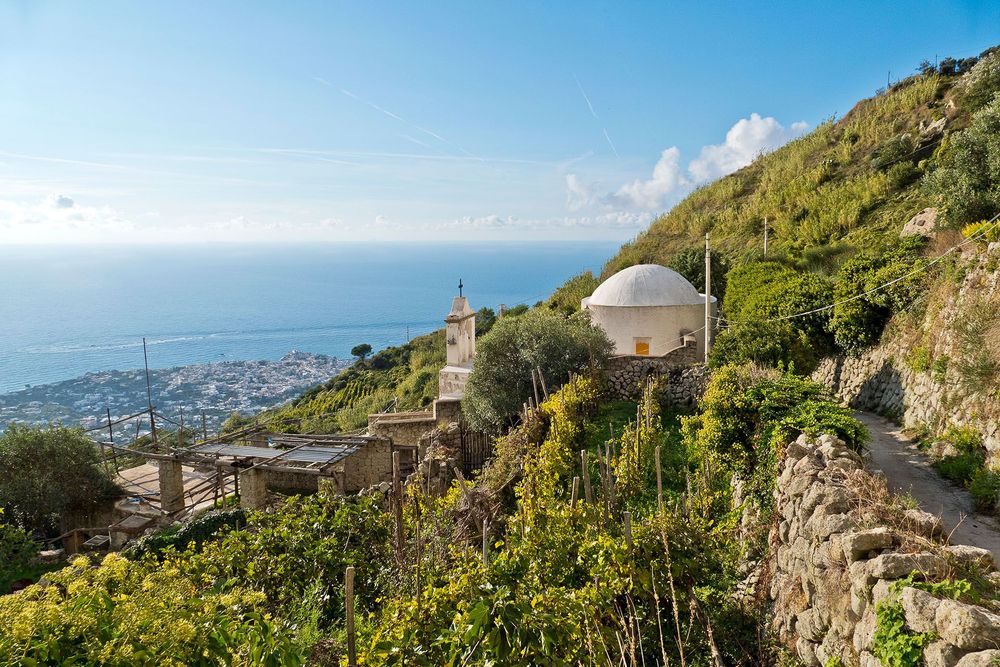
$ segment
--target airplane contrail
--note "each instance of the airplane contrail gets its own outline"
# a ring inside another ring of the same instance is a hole
[[[600,120],[593,106],[589,97],[583,88],[582,85],[574,73],[574,79],[590,111],[594,118]]]
[[[485,163],[485,159],[467,150],[460,145],[431,130],[411,122],[392,112],[368,100],[361,97],[346,89],[340,88],[341,93],[366,105],[393,119],[398,121],[443,143],[454,148],[467,156]]]
[[[616,148],[610,137],[608,132],[606,128],[604,128],[603,131],[605,137],[608,143],[616,157],[620,157]]]

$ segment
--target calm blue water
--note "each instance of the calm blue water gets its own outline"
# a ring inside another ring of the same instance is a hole
[[[348,357],[352,346],[367,341],[376,349],[405,342],[408,326],[411,337],[440,327],[461,276],[473,308],[539,301],[570,276],[587,269],[596,270],[614,253],[617,243],[491,244],[470,245],[404,244],[263,247],[259,246],[60,248],[0,248],[0,393],[76,377],[92,371],[143,367],[141,337],[146,336],[151,367],[158,368],[226,360],[277,359],[291,349]]]

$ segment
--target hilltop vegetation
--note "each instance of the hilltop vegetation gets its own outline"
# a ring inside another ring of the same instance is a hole
[[[993,49],[984,52],[976,65],[925,67],[922,73],[904,79],[877,96],[860,102],[840,120],[828,120],[809,134],[755,160],[751,165],[701,188],[658,219],[634,241],[625,245],[604,267],[602,278],[632,264],[651,262],[668,265],[680,251],[703,247],[704,233],[712,232],[713,245],[737,263],[761,258],[764,218],[771,229],[769,251],[803,268],[833,273],[844,258],[862,247],[891,245],[905,221],[924,207],[939,205],[952,226],[973,222],[997,207],[997,170],[995,158],[982,160],[994,166],[981,172],[973,167],[961,141],[952,141],[971,123],[973,114],[987,107],[1000,87],[1000,53]],[[954,186],[956,171],[935,174],[939,169],[955,170],[970,182]],[[962,195],[974,194],[979,205],[965,207]],[[935,124],[946,118],[942,132]]]

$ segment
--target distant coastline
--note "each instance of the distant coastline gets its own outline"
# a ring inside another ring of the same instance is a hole
[[[320,354],[290,351],[277,361],[226,361],[150,370],[150,380],[153,402],[158,412],[176,418],[183,414],[193,426],[200,428],[203,413],[208,431],[213,433],[232,412],[252,413],[278,405],[297,396],[306,389],[329,379],[350,365],[353,361]],[[91,372],[74,379],[36,386],[0,395],[0,432],[11,422],[39,425],[55,422],[88,428],[106,423],[108,409],[112,419],[137,412],[147,407],[145,372],[141,369]]]

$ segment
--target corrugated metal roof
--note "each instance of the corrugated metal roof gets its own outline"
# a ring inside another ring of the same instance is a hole
[[[302,446],[296,449],[283,450],[276,448],[222,444],[210,444],[193,447],[189,451],[212,455],[242,458],[254,458],[266,460],[271,459],[275,462],[318,463],[326,464],[339,462],[362,447],[366,441],[359,440],[348,442],[343,444],[311,445]]]

